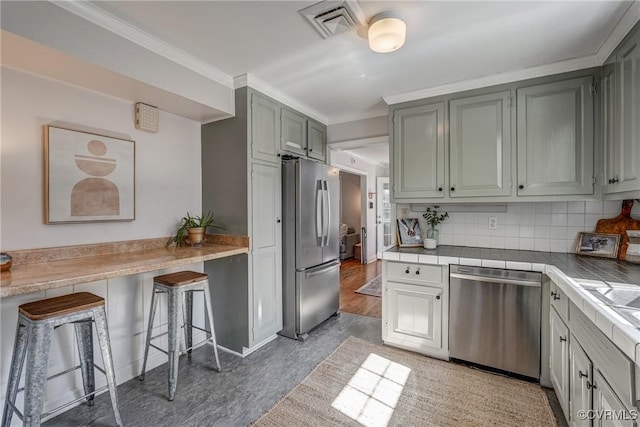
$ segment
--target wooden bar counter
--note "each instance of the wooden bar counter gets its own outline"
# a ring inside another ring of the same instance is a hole
[[[10,271],[0,273],[0,298],[91,282],[99,280],[129,275],[248,253],[249,239],[243,236],[207,235],[207,242],[201,248],[185,247],[165,247],[166,238],[55,248],[9,252],[14,258],[12,267]]]

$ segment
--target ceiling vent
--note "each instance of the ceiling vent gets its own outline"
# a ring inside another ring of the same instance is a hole
[[[326,38],[355,29],[360,26],[366,25],[366,19],[364,14],[355,0],[326,0],[308,7],[300,10],[299,12],[318,32],[324,38]]]

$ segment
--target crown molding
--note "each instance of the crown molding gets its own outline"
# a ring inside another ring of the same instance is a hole
[[[615,49],[640,19],[640,1],[637,0],[632,2],[612,31],[605,40],[596,54],[599,61],[602,65]]]
[[[347,114],[341,116],[329,117],[328,124],[329,125],[339,124],[344,123],[373,118],[385,116],[389,116],[389,111],[387,108],[385,109],[370,111],[359,112]]]
[[[596,67],[602,65],[594,55],[584,57],[513,71],[486,76],[432,87],[404,93],[383,97],[384,101],[389,105],[426,98],[502,84],[566,72],[574,71],[587,68]]]
[[[237,76],[233,80],[233,88],[236,89],[247,86],[257,90],[266,95],[312,118],[326,125],[328,122],[328,118],[319,112],[291,98],[267,83],[261,80],[249,73],[247,73]]]
[[[90,22],[132,42],[150,51],[224,86],[233,88],[233,77],[204,62],[194,56],[163,41],[98,7],[87,1],[68,1],[48,0],[53,4]]]

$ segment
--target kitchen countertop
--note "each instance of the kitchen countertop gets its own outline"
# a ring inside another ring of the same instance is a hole
[[[640,265],[616,260],[560,253],[449,246],[443,245],[434,250],[428,250],[420,247],[412,248],[393,248],[383,253],[383,259],[392,261],[413,262],[444,265],[456,264],[543,272],[567,294],[568,298],[624,353],[640,367],[640,329],[633,325],[610,307],[587,291],[581,285],[610,287],[625,286],[640,286]]]
[[[6,297],[91,282],[116,277],[152,271],[172,267],[248,253],[248,239],[247,244],[233,245],[229,244],[207,243],[200,248],[186,247],[153,247],[142,250],[110,253],[51,260],[40,262],[13,265],[11,270],[0,274],[0,297]]]

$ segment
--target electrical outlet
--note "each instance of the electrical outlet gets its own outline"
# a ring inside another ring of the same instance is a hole
[[[488,220],[488,228],[491,230],[496,230],[497,228],[497,218],[495,217],[489,217]]]

